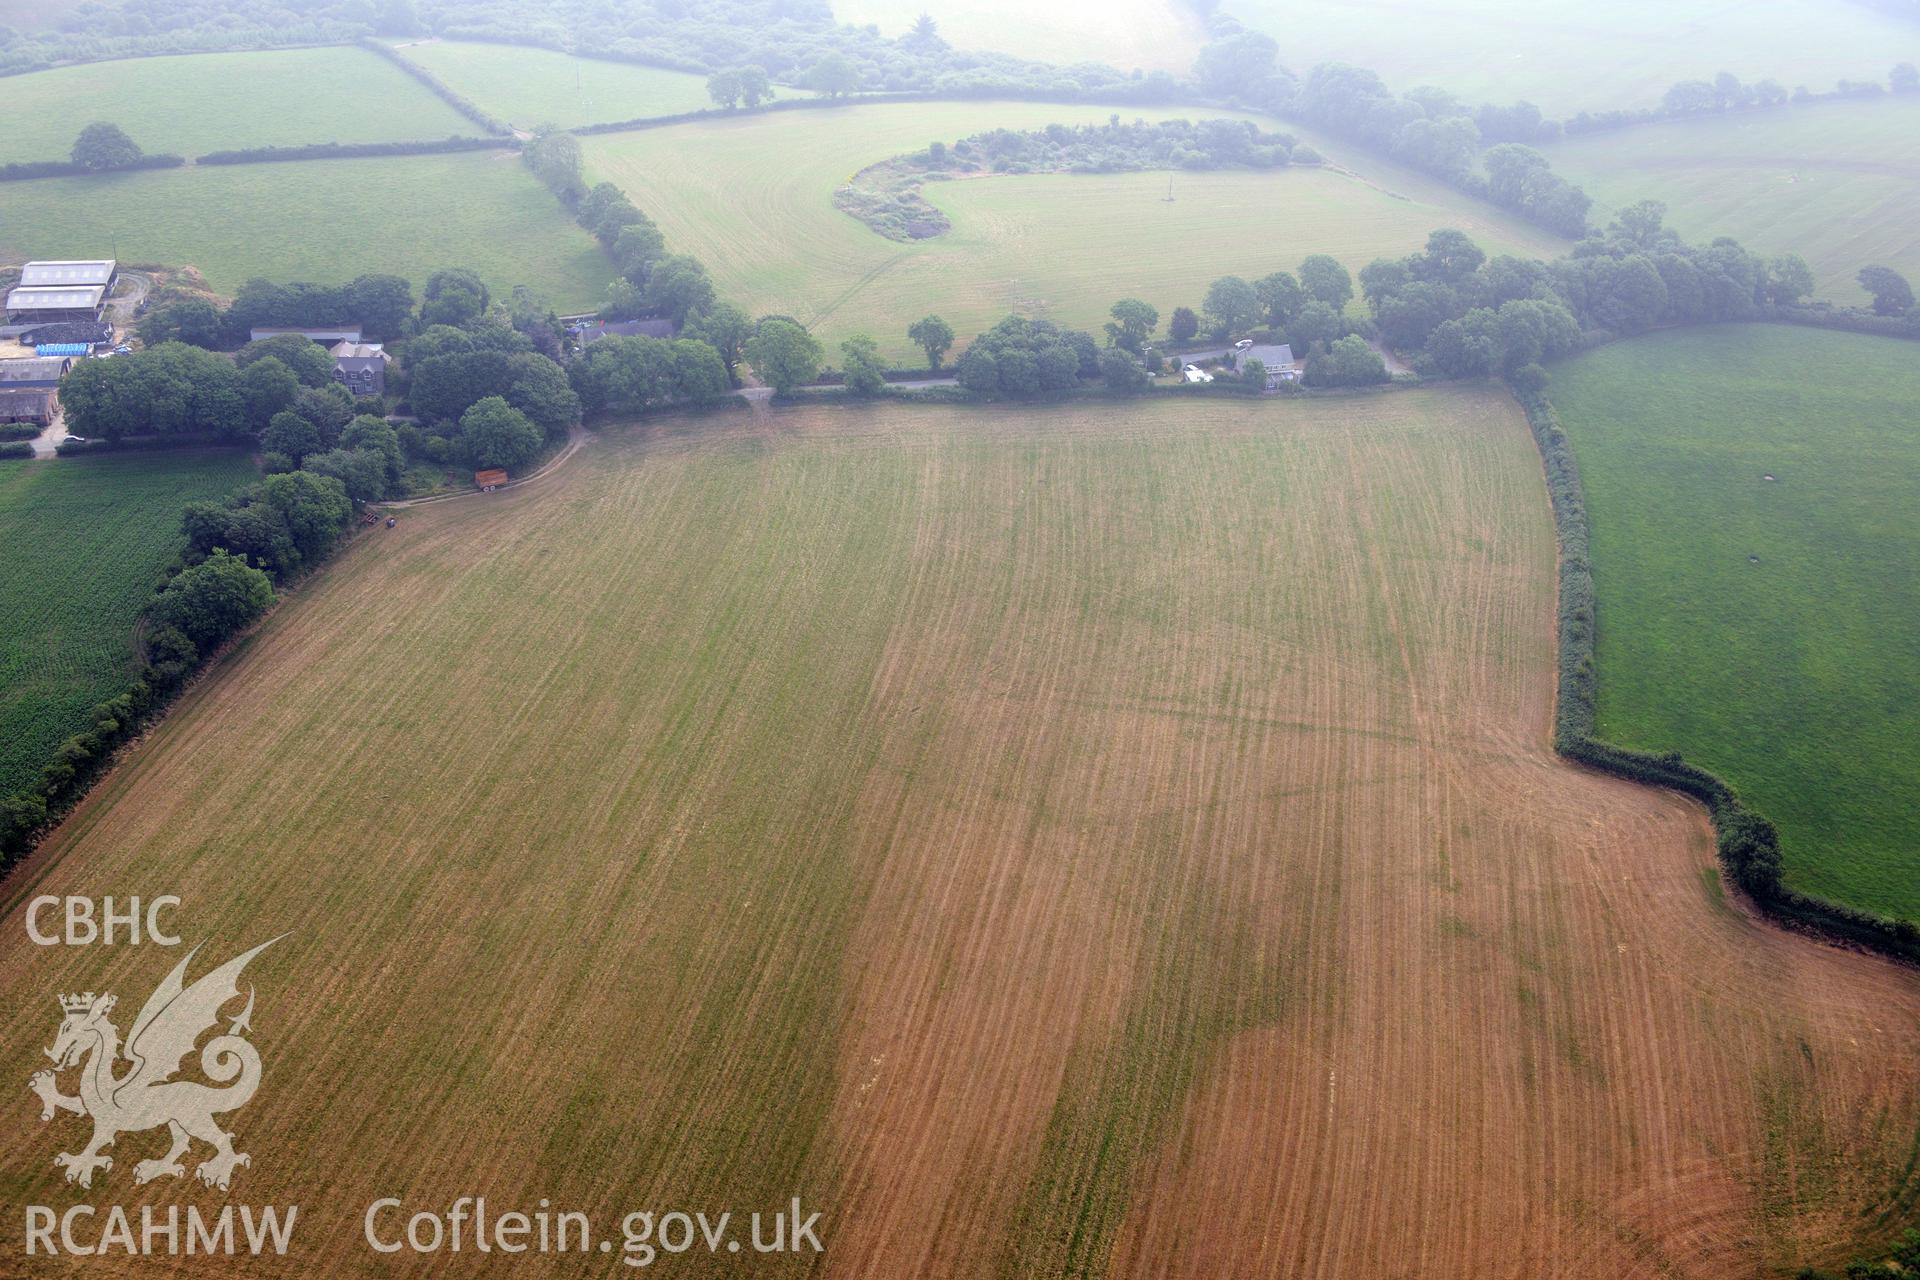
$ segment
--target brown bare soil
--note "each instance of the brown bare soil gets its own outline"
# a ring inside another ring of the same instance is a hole
[[[1574,771],[1549,754],[1553,540],[1537,463],[1517,408],[1496,393],[1454,389],[1292,404],[1170,403],[1006,413],[897,408],[784,411],[605,433],[537,488],[409,511],[281,608],[4,887],[0,1057],[24,1082],[57,1024],[56,991],[111,988],[135,1009],[177,952],[29,947],[19,917],[32,893],[181,894],[180,928],[215,960],[291,928],[251,971],[266,1083],[230,1124],[253,1155],[230,1199],[303,1206],[295,1256],[249,1265],[249,1276],[416,1276],[427,1263],[368,1251],[359,1217],[378,1195],[441,1211],[458,1195],[586,1210],[606,1235],[627,1210],[819,1208],[825,1261],[694,1253],[657,1262],[673,1274],[1264,1276],[1759,1276],[1838,1258],[1914,1219],[1920,1186],[1920,976],[1763,927],[1720,891],[1703,816],[1676,799]],[[22,1088],[0,1166],[5,1203],[74,1203],[49,1161],[83,1137],[74,1116],[42,1129]],[[131,1186],[131,1166],[163,1141],[131,1134],[89,1202],[220,1204],[197,1186]],[[606,1254],[512,1263],[468,1251],[431,1260],[431,1275],[624,1274]],[[31,1275],[131,1275],[139,1263],[62,1258]],[[169,1275],[235,1275],[232,1263],[178,1259]],[[15,1211],[0,1271],[20,1262]]]

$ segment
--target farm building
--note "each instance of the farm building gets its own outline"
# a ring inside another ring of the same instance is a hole
[[[7,294],[6,311],[15,322],[60,321],[94,321],[117,276],[117,263],[113,260],[87,260],[83,261],[31,261],[22,268],[20,283]]]
[[[43,261],[29,262],[21,269],[20,287],[52,287],[97,286],[109,290],[117,278],[117,262],[113,260],[77,260],[73,261]]]
[[[61,378],[73,362],[66,358],[38,356],[38,357],[0,360],[0,389],[39,388],[57,387]]]
[[[671,319],[658,318],[611,322],[595,321],[579,325],[570,330],[583,346],[600,338],[612,336],[640,336],[671,339],[677,335],[677,328]]]
[[[382,344],[341,341],[329,349],[334,361],[334,376],[354,395],[384,395],[384,379],[388,358]]]
[[[15,323],[31,323],[40,321],[97,320],[105,295],[105,286],[16,287],[8,293],[6,307],[8,315]]]
[[[21,423],[44,425],[51,421],[56,391],[50,387],[24,387],[0,384],[0,423]]]
[[[358,344],[363,340],[363,328],[357,324],[332,327],[315,327],[311,328],[271,326],[267,327],[255,327],[250,330],[250,341],[257,341],[290,334],[297,335],[331,346],[342,342]]]

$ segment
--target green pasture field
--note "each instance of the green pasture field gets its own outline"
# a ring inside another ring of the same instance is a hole
[[[548,124],[568,128],[589,124],[677,114],[715,106],[706,91],[705,77],[668,69],[573,57],[544,49],[493,44],[431,40],[398,44],[398,51],[486,111],[524,130]]]
[[[404,141],[475,135],[479,130],[421,84],[378,55],[350,46],[144,58],[70,66],[0,80],[6,122],[0,128],[0,162],[65,160],[80,130],[95,119],[118,123],[145,151],[193,156],[215,150],[275,145]]]
[[[1278,172],[1175,173],[1168,202],[1168,173],[1000,176],[926,185],[925,193],[953,222],[946,235],[909,244],[888,240],[831,204],[834,188],[874,161],[996,127],[1021,129],[1106,120],[1110,107],[943,102],[860,106],[701,122],[583,139],[590,177],[614,181],[660,223],[670,245],[707,263],[723,296],[754,313],[792,313],[832,346],[856,331],[872,335],[892,362],[916,362],[905,328],[929,311],[943,315],[965,340],[1012,310],[1097,329],[1114,300],[1137,295],[1159,307],[1164,321],[1176,304],[1198,305],[1210,280],[1229,273],[1254,277],[1295,266],[1309,253],[1332,253],[1356,270],[1379,255],[1398,256],[1417,249],[1434,227],[1468,230],[1488,251],[1552,256],[1564,242],[1409,171],[1368,158],[1365,179],[1301,166]]]
[[[1590,504],[1598,608],[1599,730],[1608,739],[1652,751],[1674,750],[1721,775],[1781,829],[1789,884],[1855,906],[1920,920],[1920,528],[1914,499],[1920,488],[1920,364],[1912,343],[1774,326],[1733,326],[1689,330],[1611,345],[1556,368],[1552,396],[1576,448]]]
[[[120,692],[132,674],[134,625],[163,572],[184,544],[178,527],[181,510],[191,501],[217,498],[249,482],[257,474],[245,454],[237,449],[180,453],[138,453],[112,457],[0,462],[0,797],[30,784],[61,741],[88,726],[90,707]]]
[[[959,49],[998,52],[1062,65],[1083,62],[1103,63],[1121,70],[1163,70],[1184,76],[1208,36],[1197,8],[1174,0],[1063,0],[1045,5],[1013,0],[834,0],[833,9],[838,20],[856,25],[877,24],[884,35],[895,36],[908,31],[923,12],[935,18],[940,36]]]
[[[1771,76],[1790,89],[1801,84],[1824,91],[1841,78],[1884,81],[1895,62],[1920,59],[1920,27],[1848,0],[1772,0],[1761,5],[1735,0],[1704,0],[1680,6],[1646,0],[1597,5],[1564,0],[1457,0],[1442,6],[1414,0],[1233,0],[1226,11],[1279,41],[1281,62],[1303,76],[1317,62],[1338,61],[1372,69],[1398,90],[1433,84],[1475,101],[1531,100],[1556,119],[1588,110],[1655,106],[1667,88],[1681,79],[1711,79],[1723,69],[1750,83]]]
[[[1729,234],[1757,252],[1798,252],[1814,267],[1820,297],[1854,305],[1867,300],[1854,277],[1861,266],[1878,262],[1920,279],[1920,97],[1824,103],[1771,111],[1675,122],[1575,138],[1545,149],[1556,170],[1584,187],[1595,199],[1594,221],[1603,222],[1612,211],[1643,198],[1660,199],[1669,207],[1668,223],[1694,241]]]
[[[502,296],[515,284],[527,284],[562,311],[598,307],[613,271],[605,256],[512,152],[494,152],[236,165],[16,182],[0,186],[0,261],[113,254],[123,261],[197,267],[214,290],[230,295],[250,276],[335,283],[366,272],[397,272],[420,288],[434,269],[469,266]]]

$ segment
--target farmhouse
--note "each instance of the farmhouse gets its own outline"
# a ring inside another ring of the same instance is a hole
[[[1249,360],[1260,360],[1266,372],[1266,388],[1272,390],[1284,382],[1297,381],[1298,377],[1294,355],[1289,344],[1257,344],[1237,351],[1235,355],[1236,368],[1244,369]]]
[[[354,396],[384,394],[384,379],[388,358],[382,344],[341,341],[329,349],[334,361],[334,375]]]
[[[257,341],[290,334],[297,335],[331,346],[342,342],[358,344],[363,340],[363,328],[357,324],[348,326],[306,328],[298,327],[255,327],[250,330],[250,341]]]
[[[117,263],[113,260],[87,260],[83,261],[39,261],[27,263],[22,269],[20,283],[7,294],[6,312],[15,322],[30,323],[41,321],[97,321],[103,302],[117,277]]]

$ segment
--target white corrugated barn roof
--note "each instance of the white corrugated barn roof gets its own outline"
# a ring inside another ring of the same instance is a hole
[[[20,285],[26,287],[108,285],[111,281],[117,265],[115,260],[75,260],[71,261],[40,261],[27,263],[22,269]]]
[[[25,286],[14,288],[7,296],[6,308],[10,311],[34,311],[98,309],[105,292],[105,285],[92,285],[83,287],[47,287]]]

